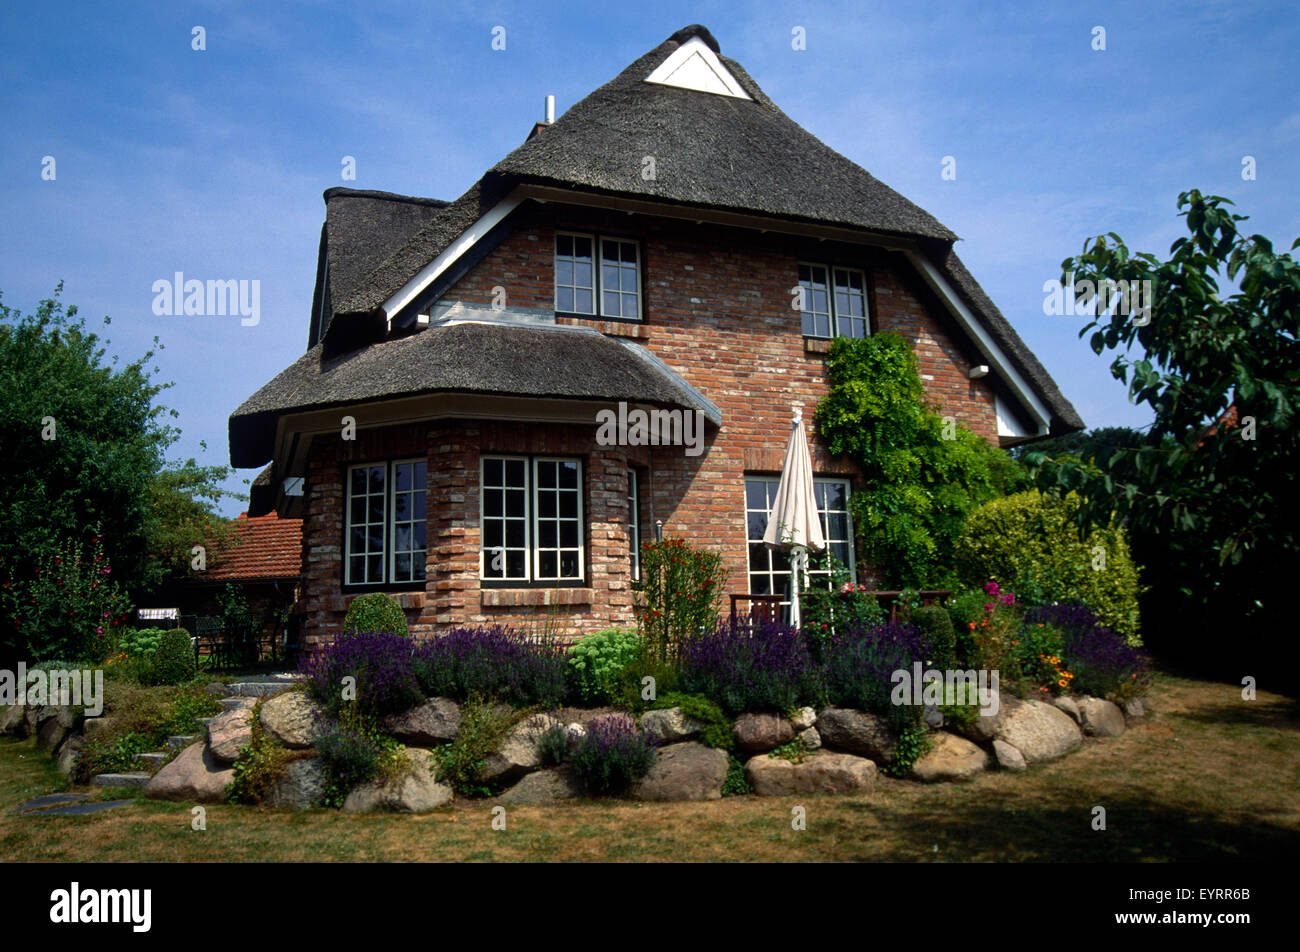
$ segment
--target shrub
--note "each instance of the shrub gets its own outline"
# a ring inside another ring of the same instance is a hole
[[[676,692],[680,684],[680,669],[677,659],[660,657],[642,638],[642,649],[637,658],[623,670],[614,702],[631,711],[639,713],[654,705],[657,698]]]
[[[930,740],[924,724],[913,723],[902,727],[895,745],[895,756],[890,763],[881,768],[885,774],[895,777],[906,777],[914,763],[930,750]]]
[[[194,678],[196,674],[195,652],[189,632],[182,628],[176,628],[165,632],[148,663],[147,680],[150,685],[174,685],[186,682]]]
[[[1074,494],[1058,498],[1032,491],[990,501],[971,514],[956,547],[957,567],[964,581],[975,585],[990,579],[1010,587],[1033,604],[1079,601],[1092,608],[1105,626],[1121,634],[1131,645],[1140,645],[1138,597],[1140,592],[1138,569],[1131,557],[1124,529],[1116,526],[1094,528],[1081,540],[1075,527],[1080,501]]]
[[[735,715],[750,712],[784,712],[798,707],[818,694],[817,673],[804,641],[792,627],[766,620],[750,622],[738,619],[721,622],[710,632],[685,640],[680,647],[681,687],[684,692],[703,695],[717,702],[726,713]]]
[[[561,724],[554,724],[538,736],[537,747],[539,759],[543,766],[557,766],[567,762],[572,741],[567,725]]]
[[[484,780],[483,773],[488,757],[496,751],[520,717],[519,713],[502,710],[481,696],[476,695],[468,699],[462,709],[460,725],[454,742],[433,749],[437,779],[450,785],[458,794],[477,797],[495,795],[497,785]]]
[[[846,567],[838,561],[828,547],[822,555],[810,557],[810,567],[815,571],[829,574],[814,576],[809,588],[801,594],[802,627],[810,648],[818,658],[829,636],[837,631],[852,628],[869,628],[887,622],[888,614],[876,597],[852,580]]]
[[[745,775],[743,763],[733,754],[728,754],[728,771],[722,787],[721,794],[724,797],[752,794],[753,790]]]
[[[344,677],[355,677],[355,702],[361,719],[373,720],[385,714],[405,711],[423,698],[414,670],[411,641],[405,637],[388,633],[366,633],[344,632],[330,645],[303,660],[300,667],[307,675],[307,690],[336,717],[347,702],[343,699]]]
[[[585,702],[606,702],[612,700],[617,692],[625,670],[636,662],[642,653],[642,640],[634,631],[613,628],[590,633],[568,649],[567,661],[575,686],[575,693]]]
[[[913,608],[910,614],[910,621],[927,647],[932,665],[941,669],[949,669],[954,667],[956,662],[956,645],[955,632],[951,616],[945,607],[935,605]]]
[[[563,646],[547,638],[529,639],[501,625],[481,628],[456,628],[444,635],[419,643],[413,652],[414,672],[420,687],[427,696],[446,696],[464,700],[476,694],[493,697],[518,707],[535,705],[556,706],[564,701],[568,666]]]
[[[372,781],[389,779],[410,766],[402,745],[394,739],[384,735],[365,723],[352,712],[345,712],[343,720],[330,726],[316,741],[316,750],[321,759],[325,777],[322,796],[323,806],[341,807],[350,791],[358,786]]]
[[[118,637],[118,651],[124,653],[133,658],[146,658],[152,655],[163,640],[166,630],[158,628],[147,628],[141,629],[123,628]]]
[[[196,733],[199,729],[196,718],[217,715],[223,710],[218,700],[195,685],[146,688],[133,681],[107,680],[105,684],[104,713],[111,716],[105,729],[88,742],[77,764],[75,780],[85,783],[96,773],[138,770],[133,754],[159,750],[170,736]]]
[[[653,763],[658,739],[652,734],[641,731],[629,716],[621,714],[613,714],[593,719],[588,726],[588,732],[576,742],[571,757],[572,770],[589,791],[597,795],[615,795],[624,791],[636,780],[644,777]]]
[[[825,689],[828,702],[832,705],[860,709],[887,717],[896,729],[918,723],[923,709],[914,705],[895,705],[891,701],[893,671],[911,669],[914,662],[928,660],[928,648],[916,628],[909,624],[889,624],[869,629],[855,629],[838,634],[828,643],[824,665]]]
[[[1027,613],[1027,623],[1058,627],[1064,632],[1061,653],[1072,676],[1068,687],[1079,693],[1108,699],[1120,703],[1145,694],[1150,685],[1149,661],[1139,651],[1127,643],[1116,633],[1102,626],[1094,613],[1082,606],[1041,606]]]
[[[640,578],[632,587],[642,595],[635,607],[640,629],[653,653],[662,658],[669,656],[681,641],[713,627],[717,622],[718,606],[727,578],[720,553],[694,548],[681,539],[672,538],[657,542],[647,542],[641,546]]]
[[[695,720],[701,724],[699,735],[699,741],[707,746],[729,751],[734,747],[733,722],[714,701],[701,695],[670,692],[660,696],[651,705],[652,710],[679,707],[685,716]]]
[[[376,632],[409,637],[409,629],[404,612],[394,599],[381,592],[373,592],[360,595],[353,599],[346,613],[343,626],[344,631],[366,633]]]

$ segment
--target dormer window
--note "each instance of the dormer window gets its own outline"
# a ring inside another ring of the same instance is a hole
[[[869,332],[865,273],[860,269],[837,267],[813,263],[800,263],[798,267],[798,285],[802,290],[800,306],[803,336],[829,339],[834,336],[864,338]]]
[[[559,232],[556,236],[555,265],[555,309],[558,313],[636,321],[642,320],[639,246],[636,241],[590,234]]]

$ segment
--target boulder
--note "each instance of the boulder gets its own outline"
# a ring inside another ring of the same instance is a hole
[[[970,741],[947,732],[939,731],[930,735],[930,750],[913,764],[911,771],[913,777],[924,782],[963,780],[969,779],[984,770],[988,761],[987,753]]]
[[[378,781],[356,787],[348,794],[342,809],[347,813],[366,813],[384,811],[407,813],[424,813],[451,802],[454,794],[451,787],[434,780],[432,753],[415,747],[406,751],[411,760],[411,768],[393,781],[388,783]]]
[[[685,715],[678,706],[659,710],[651,710],[641,716],[640,725],[643,731],[652,733],[665,743],[673,743],[695,737],[703,726],[698,720]]]
[[[877,762],[888,762],[893,760],[895,755],[896,735],[884,719],[873,714],[852,709],[829,708],[822,711],[815,725],[823,745],[862,755]]]
[[[797,735],[805,750],[810,751],[816,750],[822,748],[822,741],[820,735],[815,727],[810,726]]]
[[[214,681],[206,685],[204,689],[205,693],[218,698],[223,698],[232,695],[232,690],[226,683]]]
[[[508,783],[539,767],[541,763],[537,748],[538,740],[550,728],[564,723],[550,714],[535,714],[523,720],[510,731],[498,750],[487,758],[482,773],[483,780]]]
[[[525,776],[517,783],[501,795],[498,802],[508,805],[525,805],[547,803],[558,800],[579,798],[585,794],[581,783],[566,766],[536,771]]]
[[[294,759],[287,765],[284,775],[276,781],[265,801],[266,805],[301,810],[320,805],[324,793],[325,777],[324,763],[319,757]]]
[[[115,721],[112,717],[100,716],[102,717],[89,718],[84,722],[83,729],[83,735],[87,741],[93,740],[112,729]]]
[[[1124,713],[1127,719],[1131,721],[1140,721],[1146,718],[1148,711],[1148,707],[1142,699],[1135,698],[1127,702],[1124,706]]]
[[[695,742],[682,742],[660,748],[646,776],[634,786],[634,794],[638,799],[652,801],[696,801],[720,799],[728,768],[728,757],[723,751]]]
[[[320,734],[324,719],[324,708],[305,692],[294,690],[285,692],[268,699],[262,703],[259,713],[261,727],[266,736],[291,749],[304,749],[312,747]]]
[[[0,705],[0,735],[15,733],[22,730],[25,712],[24,706],[14,703]]]
[[[791,725],[796,732],[802,732],[813,727],[817,719],[817,713],[814,708],[805,706],[794,713],[790,719]]]
[[[1022,771],[1028,769],[1025,759],[1019,750],[1004,741],[995,739],[992,743],[994,754],[1000,767],[1012,771]]]
[[[1054,697],[1051,703],[1058,709],[1069,715],[1077,723],[1082,723],[1079,706],[1073,698],[1064,696]]]
[[[1126,729],[1124,714],[1117,705],[1107,700],[1091,697],[1084,697],[1079,699],[1080,722],[1086,734],[1098,737],[1115,737],[1121,735]]]
[[[455,739],[459,729],[461,717],[460,707],[454,700],[447,698],[431,698],[402,713],[386,716],[383,721],[384,731],[407,745],[423,747],[435,746],[451,742]]]
[[[1028,765],[1060,757],[1082,745],[1082,735],[1079,728],[1069,716],[1051,705],[1041,701],[1027,700],[1019,703],[1011,709],[1001,711],[993,720],[998,721],[995,739],[1004,741],[1019,750]]]
[[[61,746],[55,758],[56,767],[61,775],[68,777],[73,773],[82,751],[83,743],[80,735],[73,735],[69,736]]]
[[[244,703],[215,717],[207,726],[208,743],[209,751],[214,759],[225,764],[232,764],[237,759],[242,748],[251,743],[253,699],[242,699]]]
[[[208,803],[224,802],[226,787],[234,778],[234,768],[220,763],[210,756],[205,743],[197,742],[187,747],[173,760],[161,768],[150,780],[144,789],[145,795],[150,798]]]
[[[1003,721],[1012,712],[1020,707],[1023,701],[1005,692],[999,692],[999,704],[996,713],[984,713],[982,709],[980,713],[962,732],[963,736],[978,743],[987,745],[996,737]]]
[[[801,764],[764,754],[751,758],[745,765],[745,777],[759,796],[788,796],[802,794],[852,794],[870,789],[877,781],[877,768],[872,760],[850,754],[821,751],[808,755]]]
[[[567,725],[566,730],[570,744],[587,735],[587,730],[582,724],[574,722]]]
[[[80,716],[72,707],[63,705],[48,705],[40,709],[37,717],[36,748],[43,751],[54,752],[77,724]]]
[[[943,727],[945,719],[943,713],[937,706],[928,704],[923,707],[922,718],[926,725],[936,730]]]
[[[773,714],[751,714],[743,714],[736,722],[733,728],[733,735],[740,750],[756,752],[765,752],[792,741],[796,733],[791,724],[783,717]]]

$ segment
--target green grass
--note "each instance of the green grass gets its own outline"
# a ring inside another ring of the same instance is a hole
[[[925,785],[882,778],[874,792],[854,797],[768,799],[744,796],[703,803],[650,804],[607,799],[508,809],[506,831],[492,830],[491,801],[464,801],[424,816],[348,816],[332,810],[296,812],[224,805],[207,806],[207,831],[191,831],[191,805],[139,800],[123,808],[85,817],[0,817],[0,859],[19,861],[476,861],[967,861],[1164,862],[1290,859],[1300,848],[1300,715],[1294,702],[1262,692],[1256,702],[1241,702],[1239,687],[1161,676],[1152,693],[1158,717],[1110,741],[1089,741],[1076,754],[1018,775],[989,771],[968,784]],[[65,788],[46,756],[34,752],[31,741],[0,740],[0,808],[5,812],[31,796]],[[791,808],[799,804],[807,810],[807,830],[791,830]],[[1108,830],[1090,828],[1095,804],[1107,808]]]

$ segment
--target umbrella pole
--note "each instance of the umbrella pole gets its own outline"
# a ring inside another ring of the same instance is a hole
[[[800,589],[800,576],[802,568],[802,561],[805,556],[805,549],[801,546],[794,546],[792,554],[792,586],[791,623],[796,629],[801,628],[801,616],[799,595]]]

